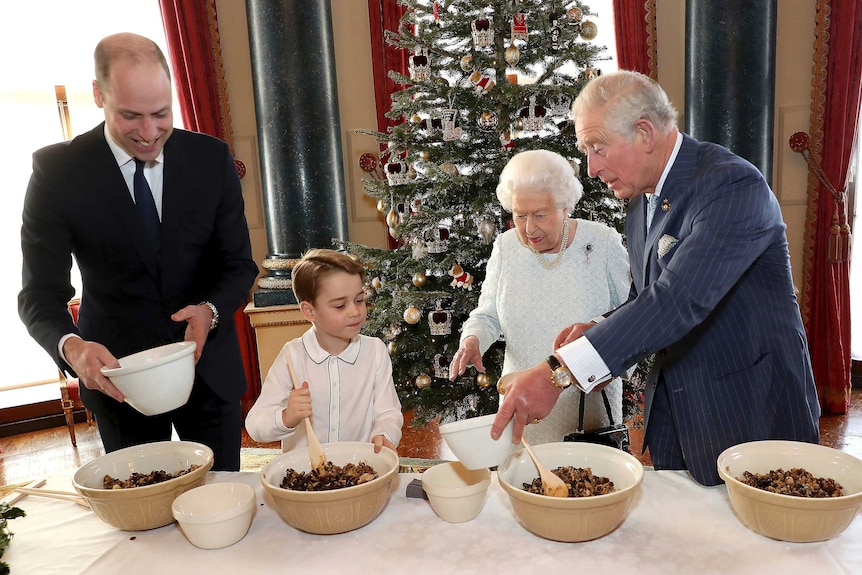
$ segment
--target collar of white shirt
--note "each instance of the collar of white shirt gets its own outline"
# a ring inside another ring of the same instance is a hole
[[[307,354],[314,362],[318,364],[322,363],[332,355],[320,346],[316,334],[314,325],[303,334],[302,339],[303,346]],[[337,358],[350,364],[355,363],[358,358],[361,346],[360,341],[361,336],[356,336],[348,346]]]

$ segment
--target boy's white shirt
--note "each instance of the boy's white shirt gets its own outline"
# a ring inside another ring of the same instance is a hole
[[[308,381],[312,400],[312,426],[321,443],[344,441],[370,441],[372,437],[383,433],[396,447],[401,439],[403,420],[401,406],[393,383],[391,361],[385,344],[379,339],[361,335],[354,338],[341,354],[333,356],[321,347],[313,325],[304,335],[285,344],[274,361],[264,381],[260,395],[246,417],[246,430],[255,441],[267,442],[280,440],[284,452],[308,445],[304,424],[290,429],[283,425],[282,413],[286,407],[293,385],[287,366],[286,354],[290,353],[299,383]]]

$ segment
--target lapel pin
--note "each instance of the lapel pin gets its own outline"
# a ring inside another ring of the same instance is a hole
[[[661,204],[661,208],[663,212],[668,212],[670,208],[670,204],[668,200],[664,199]]]

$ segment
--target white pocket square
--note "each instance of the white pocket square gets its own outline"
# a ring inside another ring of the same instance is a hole
[[[664,257],[679,241],[678,239],[672,236],[665,234],[659,239],[658,246],[658,258],[660,259]]]

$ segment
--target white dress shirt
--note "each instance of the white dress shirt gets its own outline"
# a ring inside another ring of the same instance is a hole
[[[402,435],[403,417],[399,400],[393,383],[391,361],[385,344],[379,339],[361,335],[355,338],[341,354],[333,356],[320,347],[313,326],[304,335],[285,344],[274,361],[264,381],[261,393],[247,416],[245,423],[249,435],[257,441],[266,442],[280,440],[284,452],[308,445],[305,425],[290,429],[283,424],[282,415],[293,387],[285,356],[289,353],[298,379],[302,382],[308,382],[312,400],[312,427],[321,443],[344,441],[370,442],[373,436],[383,434],[397,447]]]

